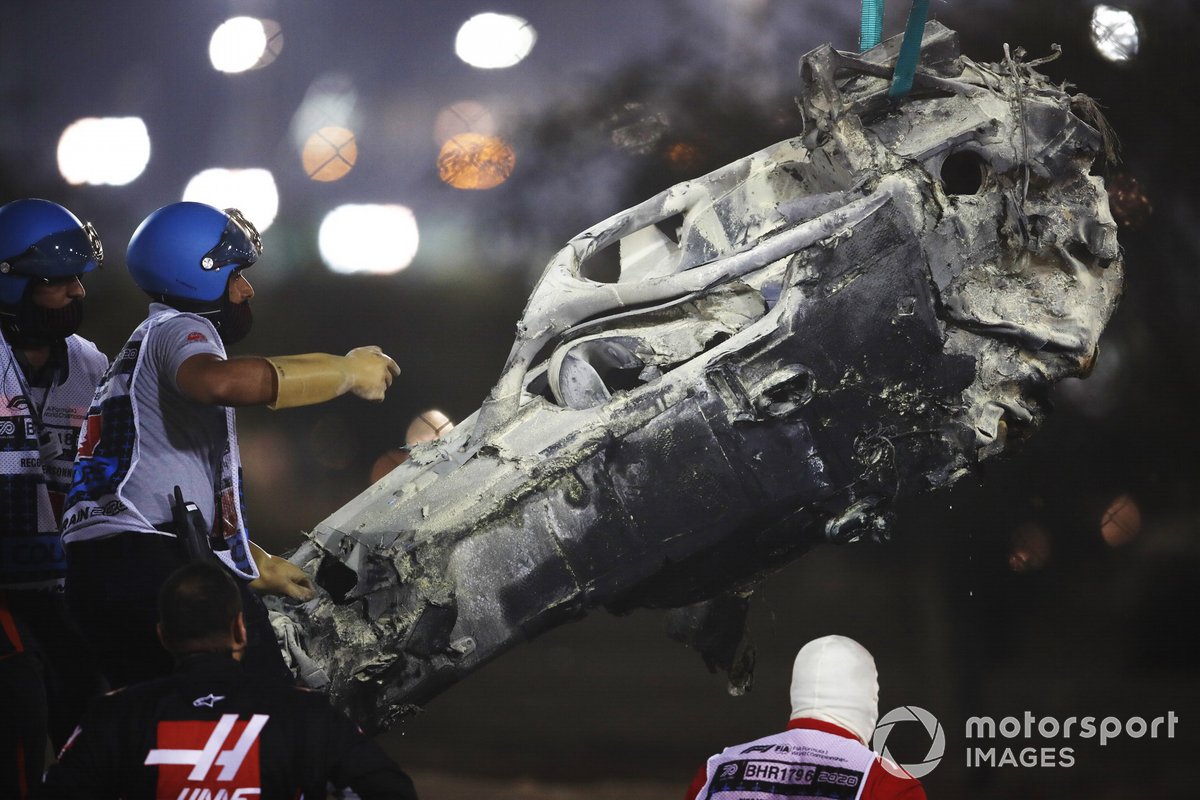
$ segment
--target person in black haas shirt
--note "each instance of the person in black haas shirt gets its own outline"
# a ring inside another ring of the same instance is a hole
[[[259,678],[243,670],[239,662],[247,641],[239,591],[231,578],[215,565],[198,561],[181,568],[169,577],[161,589],[159,633],[166,648],[178,659],[173,676],[127,687],[96,699],[46,777],[42,796],[50,798],[168,798],[172,800],[224,799],[325,798],[327,785],[352,788],[363,800],[416,800],[412,781],[345,716],[332,708],[324,695]]]

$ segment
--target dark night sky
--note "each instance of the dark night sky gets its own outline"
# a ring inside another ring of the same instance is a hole
[[[32,195],[58,200],[97,224],[111,258],[103,272],[90,278],[87,334],[111,355],[140,318],[142,302],[123,270],[124,242],[144,214],[179,197],[189,176],[210,166],[263,166],[274,172],[282,199],[264,259],[248,274],[258,289],[256,330],[239,352],[338,351],[378,342],[405,370],[388,401],[371,407],[350,399],[276,415],[255,408],[240,413],[253,531],[277,551],[363,488],[373,457],[399,441],[412,415],[435,405],[460,420],[476,408],[499,373],[527,292],[552,251],[579,230],[685,177],[656,151],[636,155],[613,146],[612,129],[643,112],[663,112],[671,139],[697,145],[696,175],[794,133],[787,113],[798,56],[825,41],[855,49],[859,4],[850,0],[506,0],[502,3],[266,0],[9,1],[0,10],[0,201]],[[947,760],[925,780],[932,797],[1190,797],[1181,780],[1200,741],[1200,683],[1197,679],[1200,549],[1196,423],[1200,229],[1196,196],[1200,11],[1192,0],[1118,2],[1140,14],[1144,32],[1141,56],[1126,66],[1103,61],[1086,39],[1092,4],[1081,0],[933,0],[932,14],[962,35],[963,51],[977,60],[998,60],[1007,41],[1038,57],[1060,42],[1065,56],[1042,70],[1097,98],[1122,137],[1124,162],[1106,177],[1136,180],[1154,207],[1148,218],[1122,227],[1128,291],[1104,339],[1097,372],[1056,392],[1057,411],[1022,450],[991,463],[951,491],[905,503],[892,545],[814,551],[764,582],[751,621],[760,654],[757,688],[745,698],[730,698],[697,657],[661,635],[661,614],[595,615],[522,647],[452,689],[386,742],[405,763],[419,769],[591,781],[624,776],[677,782],[680,795],[695,765],[721,746],[771,732],[784,721],[790,657],[807,638],[833,632],[855,636],[877,654],[882,676],[881,712],[906,703],[932,709],[947,728]],[[1183,720],[1174,740],[1077,741],[1074,768],[965,769],[963,723],[971,714],[1020,715],[1027,709],[1038,715],[1157,716],[1173,709]],[[324,211],[343,202],[399,202],[415,210],[423,244],[411,268],[392,277],[334,277],[316,260],[315,231]],[[460,192],[438,181],[432,123],[440,107],[467,98],[490,104],[518,155],[512,179],[490,192]],[[54,148],[66,124],[93,115],[139,115],[151,131],[152,156],[144,175],[126,187],[71,187],[58,175]],[[343,75],[357,88],[359,162],[343,181],[321,185],[306,179],[290,137],[291,118],[314,80]],[[530,58],[509,70],[480,71],[457,60],[451,49],[459,23],[485,9],[517,14],[532,22],[539,36]],[[216,24],[237,13],[268,17],[282,24],[285,49],[272,65],[243,75],[218,74],[207,63],[207,41]],[[1097,530],[1106,506],[1124,494],[1141,510],[1141,535],[1123,547],[1106,547]],[[1013,543],[1033,527],[1049,549],[1040,570],[1010,570]],[[900,34],[908,4],[892,0],[884,34]],[[457,749],[472,732],[470,759]]]

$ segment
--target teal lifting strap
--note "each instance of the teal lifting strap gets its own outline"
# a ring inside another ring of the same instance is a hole
[[[882,38],[884,7],[884,0],[862,0],[860,39],[859,46],[860,52],[865,51],[879,44]]]
[[[924,28],[928,13],[929,0],[914,0],[909,16],[900,52],[897,61],[889,94],[892,99],[899,99],[911,90],[920,52]],[[866,25],[864,4],[864,30]]]

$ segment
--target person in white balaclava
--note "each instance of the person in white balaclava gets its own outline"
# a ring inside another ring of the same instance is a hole
[[[891,762],[885,762],[868,747],[878,716],[878,677],[873,657],[862,645],[847,637],[832,635],[810,641],[798,653],[793,667],[790,722],[784,732],[731,747],[711,757],[695,776],[685,800],[733,800],[751,796],[759,800],[821,798],[839,800],[924,800],[926,795],[919,781]]]

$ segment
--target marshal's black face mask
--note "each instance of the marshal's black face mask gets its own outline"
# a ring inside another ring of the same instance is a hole
[[[81,297],[74,299],[65,307],[53,309],[38,305],[32,298],[32,283],[20,302],[15,308],[1,312],[0,326],[6,339],[15,346],[42,346],[63,340],[77,332],[82,322],[84,310]]]
[[[229,346],[242,340],[247,336],[253,325],[253,314],[249,300],[234,304],[226,295],[220,302],[220,307],[214,312],[207,316],[213,323],[224,345]]]
[[[230,276],[226,291],[219,299],[209,302],[204,302],[162,295],[150,295],[154,300],[171,306],[181,311],[197,314],[212,323],[224,345],[229,346],[239,342],[247,336],[253,325],[253,314],[249,299],[239,303],[233,303],[229,298],[228,285],[237,279],[238,271]]]

